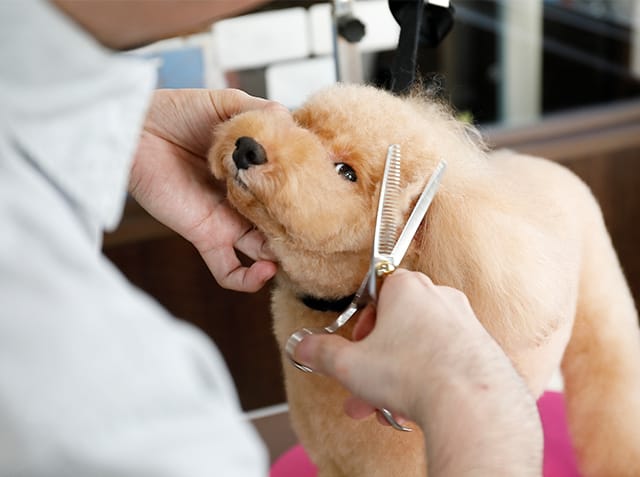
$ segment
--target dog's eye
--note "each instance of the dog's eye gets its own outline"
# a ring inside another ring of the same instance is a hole
[[[352,182],[357,182],[357,177],[356,173],[352,167],[345,163],[336,163],[335,168],[336,172],[341,175],[346,179]]]

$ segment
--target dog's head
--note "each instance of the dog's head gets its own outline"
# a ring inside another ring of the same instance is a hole
[[[388,146],[393,143],[401,144],[402,153],[402,215],[407,213],[441,158],[451,159],[449,149],[458,154],[463,135],[452,133],[451,124],[457,124],[441,105],[416,98],[400,98],[372,87],[343,85],[330,88],[317,94],[291,116],[285,112],[269,110],[245,112],[219,126],[215,132],[214,145],[209,158],[214,175],[227,183],[228,201],[262,231],[281,262],[281,269],[301,291],[327,296],[353,293],[364,275],[370,256],[379,190]]]

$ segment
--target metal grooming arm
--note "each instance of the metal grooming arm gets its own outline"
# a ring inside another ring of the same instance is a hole
[[[333,0],[332,16],[333,26],[334,57],[336,68],[336,77],[338,81],[348,83],[363,83],[363,72],[361,54],[358,48],[358,42],[365,36],[365,25],[358,19],[354,16],[353,9],[354,0]]]

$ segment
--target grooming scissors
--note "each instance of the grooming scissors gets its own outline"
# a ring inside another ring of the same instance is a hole
[[[348,307],[340,314],[334,322],[323,328],[303,328],[293,333],[287,341],[285,349],[290,360],[295,367],[305,372],[314,372],[311,368],[296,361],[293,356],[296,347],[305,336],[318,333],[332,334],[343,326],[360,310],[370,303],[376,303],[378,291],[385,276],[393,272],[403,259],[435,195],[446,167],[444,160],[439,162],[417,201],[402,231],[396,241],[397,224],[395,218],[399,208],[400,178],[400,145],[392,144],[388,150],[378,206],[371,264],[368,272]],[[412,430],[397,423],[390,412],[385,409],[380,409],[381,414],[396,430],[409,431]]]

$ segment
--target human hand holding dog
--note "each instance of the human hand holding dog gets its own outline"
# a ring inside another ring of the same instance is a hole
[[[506,355],[476,318],[465,296],[457,290],[433,284],[430,279],[421,273],[398,270],[386,279],[380,293],[376,314],[372,308],[365,309],[354,330],[354,337],[360,341],[352,342],[335,335],[314,335],[306,337],[298,346],[295,353],[296,360],[309,366],[316,371],[335,378],[355,395],[345,403],[345,410],[351,417],[362,418],[383,407],[414,420],[422,429],[425,436],[430,476],[465,475],[471,470],[482,475],[540,475],[542,467],[542,433],[534,398]]]
[[[131,170],[129,189],[134,198],[155,218],[191,242],[199,252],[219,284],[226,288],[247,292],[258,291],[275,273],[277,268],[272,255],[266,247],[264,237],[257,231],[226,202],[224,186],[214,180],[207,165],[207,153],[211,145],[213,127],[241,112],[253,109],[286,109],[280,104],[251,96],[239,90],[227,89],[223,90],[158,90],[153,97]],[[248,267],[243,266],[236,254],[236,249],[255,261]]]

